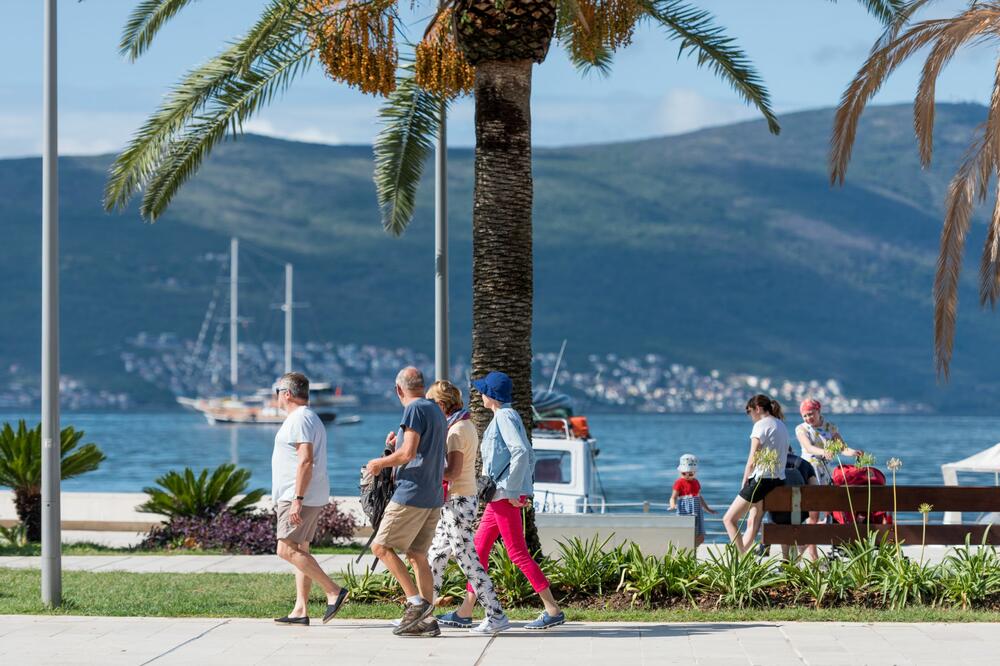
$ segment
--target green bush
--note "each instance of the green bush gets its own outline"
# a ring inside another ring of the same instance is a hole
[[[719,594],[719,604],[739,608],[765,603],[767,590],[785,581],[776,558],[767,558],[759,562],[753,550],[741,554],[734,544],[727,544],[719,552],[711,551],[706,569],[706,583],[708,589]]]
[[[42,458],[41,424],[29,430],[24,420],[20,420],[16,431],[6,422],[0,430],[0,485],[13,488],[16,511],[24,528],[27,541],[36,542],[41,540],[41,504]],[[85,433],[68,426],[60,431],[61,478],[66,480],[96,469],[107,458],[94,442],[78,446]]]
[[[620,557],[618,548],[610,551],[604,550],[613,535],[601,542],[597,536],[590,540],[582,540],[575,537],[567,541],[557,541],[560,554],[553,566],[553,574],[563,590],[572,595],[586,596],[593,595],[602,596],[607,589],[614,589],[620,578]]]
[[[203,469],[198,476],[188,467],[182,472],[170,471],[155,480],[160,487],[147,487],[142,490],[148,495],[150,500],[137,507],[138,511],[165,515],[169,518],[182,517],[213,517],[224,510],[237,515],[251,511],[266,492],[262,489],[256,489],[246,493],[240,500],[232,501],[246,490],[251,476],[250,470],[227,463],[219,466],[210,474],[208,469]]]
[[[985,545],[985,534],[983,545],[974,552],[970,546],[970,539],[967,535],[964,547],[956,550],[945,558],[940,582],[943,599],[959,605],[964,609],[983,602],[993,595],[1000,594],[1000,560],[994,548]]]

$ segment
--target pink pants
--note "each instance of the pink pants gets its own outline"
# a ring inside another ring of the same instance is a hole
[[[475,536],[475,547],[479,558],[484,568],[488,570],[490,552],[498,537],[500,536],[511,560],[526,577],[537,594],[549,587],[549,582],[538,565],[531,556],[526,545],[520,508],[514,507],[506,498],[489,503],[486,508]],[[471,586],[467,585],[469,591],[474,592]]]

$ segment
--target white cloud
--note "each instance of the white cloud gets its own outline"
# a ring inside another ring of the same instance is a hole
[[[298,127],[290,130],[286,127],[279,128],[274,122],[264,119],[254,119],[244,124],[244,129],[247,133],[251,133],[303,142],[335,145],[344,143],[343,138],[338,133],[313,126]]]
[[[708,127],[728,124],[758,117],[759,113],[756,109],[737,102],[719,100],[708,97],[695,90],[687,88],[675,88],[668,91],[660,101],[656,116],[657,120],[656,133],[669,135],[689,132]]]

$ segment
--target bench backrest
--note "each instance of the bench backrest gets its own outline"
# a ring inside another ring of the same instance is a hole
[[[890,541],[898,534],[900,542],[951,545],[964,543],[967,535],[974,544],[984,542],[1000,546],[1000,525],[992,529],[985,525],[931,525],[913,524],[885,525],[800,525],[801,512],[816,511],[833,511],[854,512],[887,511],[916,512],[921,504],[931,504],[934,512],[945,511],[991,512],[1000,511],[1000,487],[896,486],[894,503],[892,486],[866,487],[811,486],[785,487],[774,489],[764,498],[764,511],[791,512],[792,525],[765,523],[762,540],[767,544],[828,544],[856,540],[859,529],[862,535],[869,530],[884,533]]]

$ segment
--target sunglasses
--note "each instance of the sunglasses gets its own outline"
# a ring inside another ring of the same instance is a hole
[[[275,396],[279,396],[281,392],[288,392],[289,389],[285,388],[276,388],[275,391]]]

